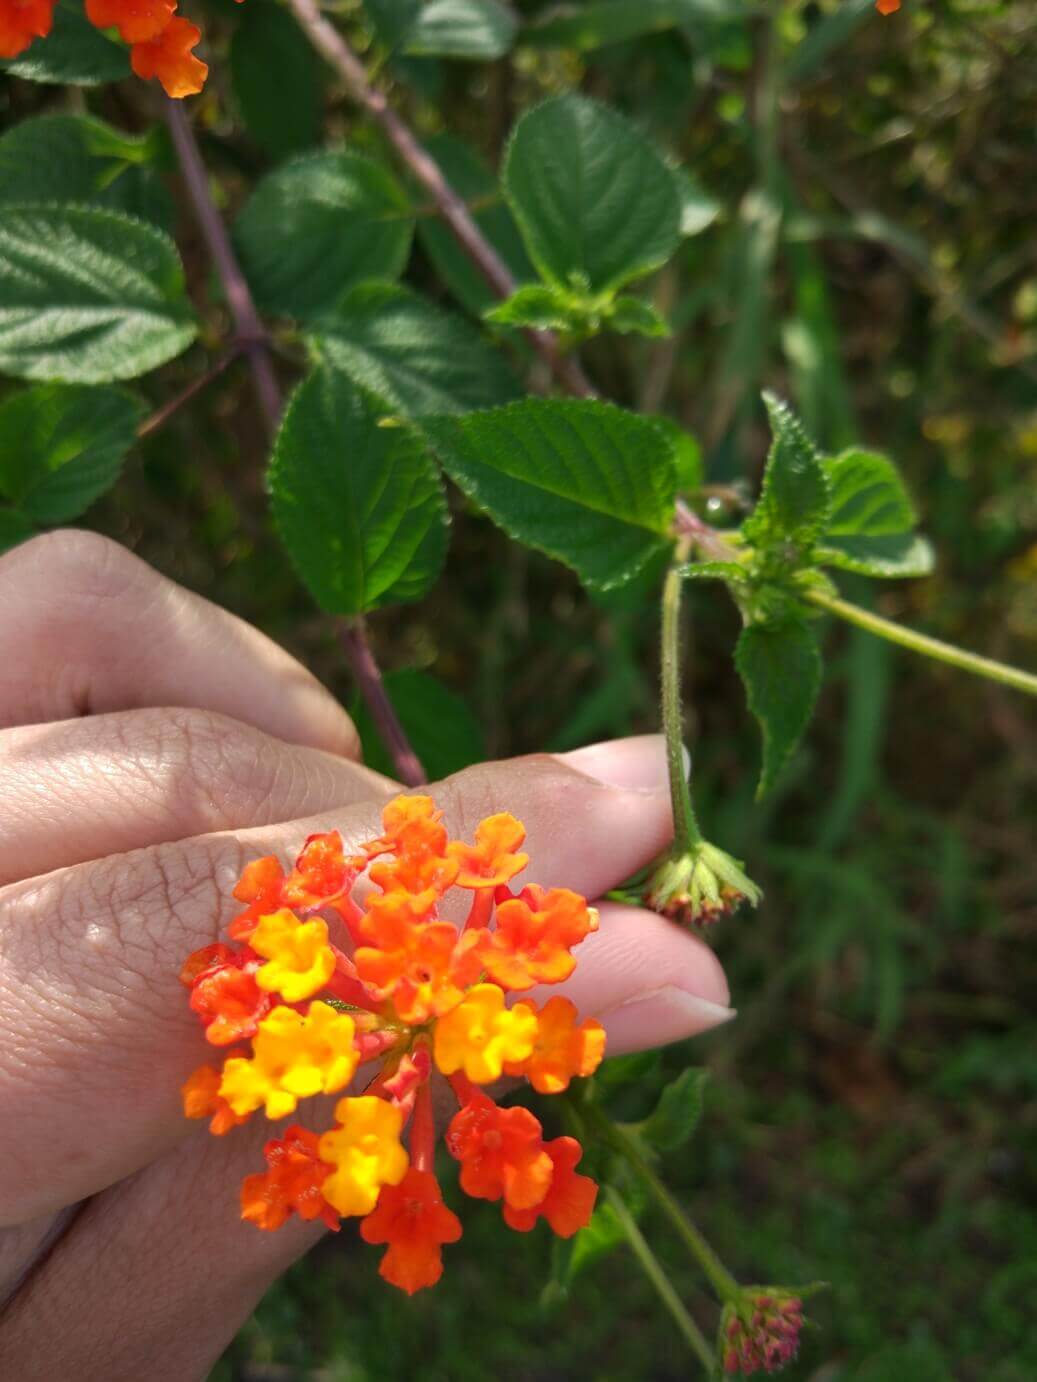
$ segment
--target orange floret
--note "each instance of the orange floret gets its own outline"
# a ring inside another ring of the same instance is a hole
[[[577,1024],[577,1011],[571,1001],[561,996],[551,998],[538,1015],[538,1028],[532,1053],[525,1061],[505,1063],[504,1070],[509,1075],[524,1075],[539,1093],[556,1094],[567,1089],[573,1076],[587,1077],[594,1073],[604,1056],[606,1036],[603,1026],[593,1018]],[[535,1007],[528,999],[515,1003],[515,1010],[526,1007],[535,1012]]]
[[[495,930],[486,934],[482,954],[488,975],[505,988],[514,991],[526,990],[536,983],[558,983],[572,975],[576,962],[570,953],[571,947],[583,941],[598,925],[597,912],[588,906],[584,898],[568,889],[555,888],[550,890],[530,886],[518,897],[505,900],[497,908]]]
[[[442,813],[430,797],[422,795],[401,795],[389,802],[383,811],[383,835],[365,844],[362,848],[364,858],[373,859],[383,854],[392,853],[399,857],[424,851],[440,857],[446,855],[447,833],[441,822]]]
[[[233,897],[249,905],[234,919],[228,928],[228,934],[234,939],[248,939],[261,916],[276,912],[282,904],[282,890],[285,878],[283,869],[276,856],[267,856],[248,863],[233,891]]]
[[[506,1203],[503,1209],[504,1219],[510,1227],[521,1232],[530,1232],[540,1217],[546,1218],[553,1231],[561,1237],[568,1238],[590,1223],[598,1190],[596,1182],[589,1177],[576,1173],[574,1169],[582,1157],[582,1147],[576,1139],[563,1136],[543,1145],[553,1167],[550,1187],[540,1203],[530,1208],[517,1209]]]
[[[901,0],[876,0],[876,8],[881,15],[889,15],[899,11]]]
[[[263,1150],[269,1170],[246,1177],[241,1188],[241,1217],[266,1231],[280,1228],[293,1211],[306,1221],[321,1218],[330,1229],[338,1231],[339,1217],[322,1193],[323,1184],[335,1168],[320,1159],[318,1151],[319,1135],[298,1125],[291,1125],[282,1139],[268,1141]]]
[[[451,1121],[446,1136],[448,1151],[461,1163],[460,1182],[462,1189],[473,1197],[494,1201],[502,1198],[515,1209],[527,1209],[539,1204],[547,1193],[551,1181],[553,1164],[543,1145],[541,1125],[530,1111],[520,1106],[502,1109],[484,1094],[476,1093]]]
[[[448,847],[448,855],[459,863],[460,867],[456,882],[459,887],[475,889],[504,885],[527,865],[529,856],[518,851],[525,839],[525,828],[512,814],[504,812],[485,818],[475,829],[475,844],[471,846],[459,841],[451,842]]]
[[[211,1115],[210,1132],[216,1135],[223,1135],[236,1126],[247,1121],[247,1115],[237,1115],[219,1092],[221,1072],[214,1067],[206,1065],[195,1070],[182,1087],[183,1111],[188,1119],[200,1119]]]
[[[383,1186],[375,1210],[360,1223],[360,1234],[366,1243],[389,1245],[378,1270],[384,1279],[410,1294],[435,1284],[442,1274],[442,1244],[457,1242],[461,1235],[461,1222],[443,1203],[440,1187],[432,1173],[411,1167],[400,1184]]]
[[[51,30],[55,0],[0,0],[0,58],[8,59],[17,57],[29,47],[35,38],[47,36]]]
[[[215,943],[191,952],[181,969],[179,977],[181,983],[190,988],[201,975],[208,970],[234,963],[239,952],[221,943]]]
[[[357,869],[345,858],[342,840],[338,830],[310,835],[282,887],[282,901],[287,906],[304,910],[310,910],[334,905],[351,890],[357,876]]]
[[[197,27],[181,17],[174,16],[159,35],[148,42],[136,43],[131,47],[131,65],[135,74],[145,80],[157,78],[168,96],[177,100],[202,90],[208,72],[208,66],[192,55],[191,50],[200,42],[201,34]]]
[[[192,985],[190,1006],[202,1019],[208,1041],[215,1045],[227,1045],[254,1035],[260,1023],[272,1007],[272,996],[260,989],[255,976],[258,963],[245,952],[235,953],[232,962],[216,965],[203,971]]]
[[[354,961],[359,979],[378,991],[380,998],[391,998],[399,1018],[405,1023],[419,1024],[447,1012],[461,1002],[465,989],[479,977],[481,965],[470,940],[459,937],[455,927],[446,922],[413,923],[400,911],[385,909],[370,926],[374,946],[362,946],[355,952]]]
[[[149,41],[158,37],[168,25],[176,9],[175,0],[85,0],[85,12],[91,23],[101,29],[115,27],[124,41],[131,44]]]

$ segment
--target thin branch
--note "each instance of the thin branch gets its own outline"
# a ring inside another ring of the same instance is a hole
[[[146,418],[137,429],[137,438],[143,438],[162,427],[178,410],[223,373],[226,369],[242,352],[242,346],[235,344],[226,351],[201,375],[196,377],[179,392]]]
[[[371,85],[364,67],[332,23],[322,15],[315,0],[287,0],[290,7],[315,48],[342,77],[352,99],[376,121],[403,164],[431,198],[439,214],[494,293],[501,299],[509,297],[517,285],[510,271],[475,222],[465,202],[451,186],[436,163],[389,104],[385,94]],[[563,354],[556,336],[548,331],[525,332],[532,347],[548,365],[557,381],[573,396],[587,398],[596,394],[576,360]]]
[[[267,334],[260,320],[245,279],[234,253],[229,236],[209,191],[208,178],[195,138],[181,101],[166,98],[164,104],[165,116],[195,213],[221,282],[242,348],[247,351],[256,394],[269,433],[273,435],[279,423],[282,403],[281,394],[267,347]]]
[[[271,363],[270,340],[262,324],[223,222],[210,194],[206,171],[190,124],[179,101],[166,100],[165,112],[184,178],[201,229],[223,287],[239,336],[238,349],[247,351],[256,393],[271,440],[277,432],[282,408],[281,392]],[[367,639],[365,621],[359,617],[342,625],[339,638],[350,662],[352,673],[390,752],[399,778],[409,786],[425,782],[424,770],[405,733],[386,692],[379,668]]]

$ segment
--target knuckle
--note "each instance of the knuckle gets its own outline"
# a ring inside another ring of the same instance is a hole
[[[249,822],[264,803],[280,793],[282,775],[292,772],[278,746],[266,736],[225,715],[199,708],[172,708],[145,712],[154,725],[157,745],[156,764],[163,789],[177,801],[181,814],[214,830]]]

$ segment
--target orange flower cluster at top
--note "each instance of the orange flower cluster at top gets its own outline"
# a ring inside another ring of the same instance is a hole
[[[336,1227],[341,1216],[359,1215],[364,1241],[387,1245],[380,1274],[409,1293],[434,1284],[442,1273],[441,1247],[460,1238],[461,1224],[443,1200],[434,1172],[433,1082],[449,1085],[459,1106],[446,1131],[446,1147],[460,1163],[460,1187],[472,1197],[502,1202],[504,1221],[523,1233],[543,1218],[555,1233],[568,1238],[589,1221],[597,1193],[595,1181],[575,1171],[583,1150],[571,1136],[545,1141],[540,1121],[525,1107],[502,1108],[480,1088],[505,1074],[525,1077],[541,1093],[557,1093],[596,1069],[604,1054],[605,1032],[596,1020],[579,1021],[571,1001],[555,995],[541,1009],[528,997],[507,1005],[504,994],[566,979],[576,966],[570,951],[597,927],[597,913],[573,891],[528,886],[515,896],[508,884],[527,864],[522,824],[504,812],[480,822],[472,845],[450,840],[430,797],[401,795],[383,810],[383,834],[347,857],[338,832],[310,836],[290,873],[272,856],[249,863],[233,893],[246,906],[228,927],[237,948],[218,942],[191,954],[180,975],[211,1045],[228,1048],[221,1069],[205,1064],[183,1086],[185,1114],[209,1119],[212,1133],[224,1134],[262,1108],[271,1120],[293,1115],[301,1098],[343,1091],[361,1066],[367,1066],[364,1092],[338,1100],[335,1126],[319,1135],[295,1124],[265,1146],[267,1169],[244,1179],[241,1216],[263,1229],[278,1229],[292,1213]],[[469,916],[461,929],[440,917],[441,899],[454,887],[472,892]],[[371,885],[361,907],[353,897],[354,884],[367,871]]]
[[[208,67],[191,53],[201,38],[200,29],[176,14],[176,0],[85,0],[86,17],[99,29],[114,29],[131,48],[131,64],[134,72],[143,79],[157,78],[170,97],[179,98],[200,92],[208,72]],[[56,0],[0,0],[0,58],[13,58],[25,51],[36,38],[45,38],[51,31]]]
[[[897,12],[900,8],[901,0],[875,0],[876,8],[881,15],[889,15]]]

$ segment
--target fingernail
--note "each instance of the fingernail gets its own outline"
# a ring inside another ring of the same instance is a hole
[[[609,1052],[613,1054],[635,1051],[680,1040],[703,1033],[732,1020],[737,1015],[735,1010],[712,1002],[682,989],[669,985],[637,996],[598,1016],[606,1028]]]
[[[602,742],[557,755],[559,761],[605,785],[631,791],[661,794],[668,791],[668,780],[665,739],[661,734],[636,736]],[[690,772],[691,758],[684,748],[685,772]]]

